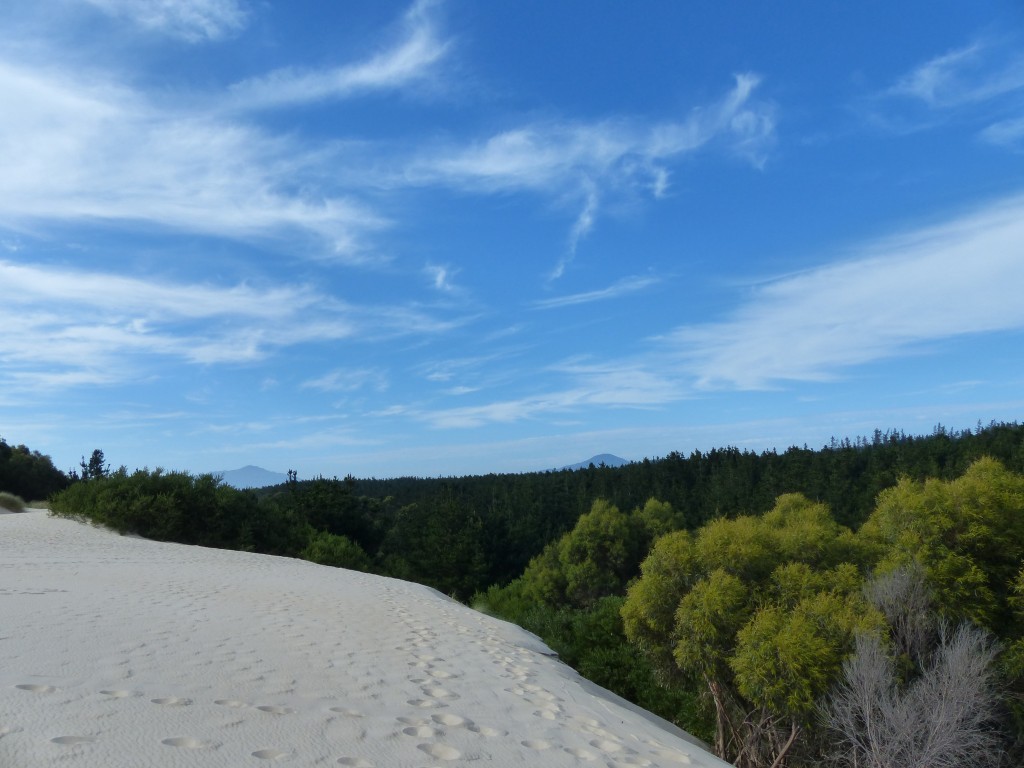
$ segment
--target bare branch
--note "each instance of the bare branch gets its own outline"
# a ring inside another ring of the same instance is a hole
[[[996,649],[987,632],[966,623],[952,631],[941,625],[931,659],[915,680],[904,686],[899,686],[893,662],[876,637],[858,637],[854,655],[844,666],[844,681],[833,696],[825,721],[839,736],[841,745],[835,757],[838,764],[852,768],[957,768],[968,765],[983,768],[996,767],[1002,758],[1004,744],[995,723],[999,701],[994,668]]]
[[[871,579],[863,586],[866,599],[883,613],[891,629],[891,636],[897,654],[905,654],[912,663],[920,665],[926,661],[924,657],[935,638],[936,624],[932,591],[928,585],[924,568],[915,561],[892,572]]]

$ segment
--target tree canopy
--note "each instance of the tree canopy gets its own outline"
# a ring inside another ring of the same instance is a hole
[[[813,722],[817,700],[824,695],[837,677],[859,631],[878,631],[884,619],[861,596],[863,556],[851,531],[835,522],[825,506],[797,494],[786,494],[764,515],[715,520],[699,528],[695,534],[675,533],[659,538],[641,567],[642,577],[631,586],[622,611],[626,636],[660,668],[663,680],[679,680],[702,688],[714,709],[716,752],[741,764],[760,765],[761,751],[773,744],[777,754],[784,754],[796,733]]]

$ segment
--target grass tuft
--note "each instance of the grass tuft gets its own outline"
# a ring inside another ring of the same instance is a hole
[[[26,507],[25,501],[15,494],[5,492],[0,492],[0,509],[5,509],[12,512],[23,512]]]

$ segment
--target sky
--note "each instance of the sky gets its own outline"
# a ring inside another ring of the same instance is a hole
[[[605,452],[633,460],[728,446],[757,451],[826,443],[892,429],[919,434],[1024,418],[1024,7],[1017,0],[763,3],[492,0],[343,1],[275,0],[6,0],[0,4],[0,437],[48,455],[65,471],[99,447],[112,466],[209,472],[251,464],[310,477],[452,476],[552,469]]]

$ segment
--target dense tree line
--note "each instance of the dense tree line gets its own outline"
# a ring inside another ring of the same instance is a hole
[[[903,477],[952,479],[982,456],[993,456],[1013,471],[1024,472],[1024,424],[995,424],[955,433],[939,427],[930,436],[914,437],[898,432],[875,432],[871,438],[837,441],[817,451],[803,448],[757,453],[728,448],[648,460],[619,467],[436,479],[411,478],[290,481],[284,485],[253,492],[270,510],[297,504],[315,530],[346,537],[360,547],[379,570],[392,570],[463,597],[494,584],[505,584],[521,575],[531,559],[547,545],[569,531],[599,497],[623,511],[641,507],[652,497],[670,506],[679,518],[677,526],[692,530],[715,518],[767,512],[780,494],[797,493],[827,505],[839,523],[855,529],[869,516],[878,493]],[[81,474],[64,475],[47,458],[22,446],[12,449],[0,440],[0,488],[28,499],[43,499],[74,482],[102,477],[108,470],[101,450],[82,460]],[[434,511],[448,517],[450,530],[459,532],[459,546],[451,549],[437,525],[418,526],[417,517],[431,517]],[[421,545],[401,530],[426,527],[437,546]],[[469,576],[440,578],[440,573],[454,568]],[[451,551],[451,561],[438,561]]]
[[[625,511],[643,506],[651,497],[668,504],[682,517],[684,527],[693,529],[715,518],[767,512],[782,493],[798,493],[827,505],[839,523],[856,529],[869,516],[879,492],[896,484],[900,477],[953,479],[980,457],[993,456],[1014,472],[1024,472],[1024,424],[994,424],[956,433],[937,426],[932,435],[920,437],[876,430],[870,438],[836,440],[820,450],[793,447],[783,452],[770,451],[759,453],[730,448],[695,451],[688,456],[676,453],[619,467],[591,467],[586,469],[434,479],[412,478],[354,480],[355,494],[388,500],[392,508],[428,504],[443,494],[484,521],[485,583],[506,583],[520,575],[530,559],[546,545],[570,530],[598,497]]]

